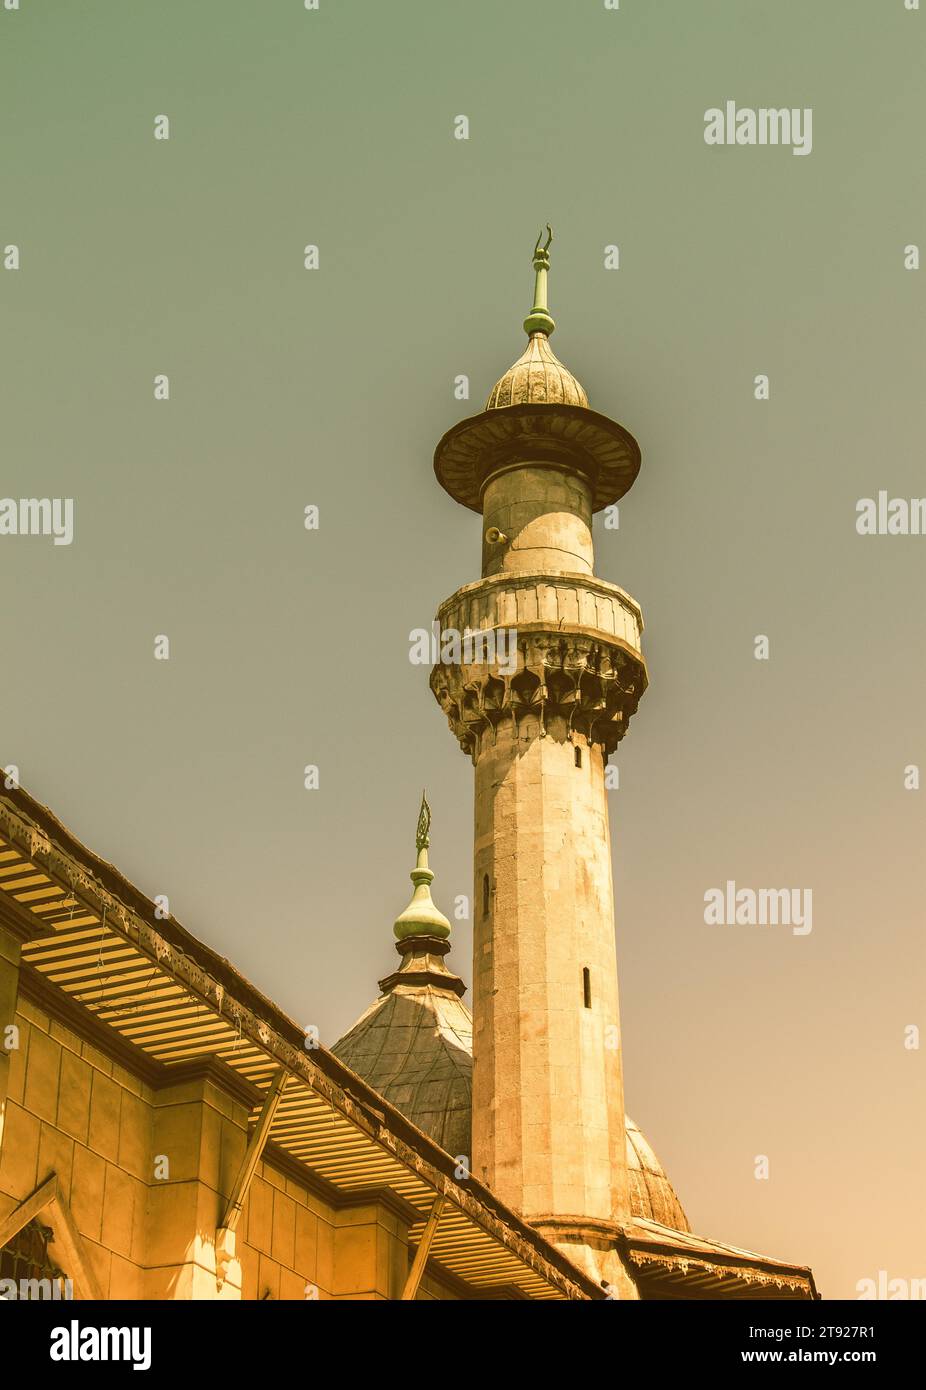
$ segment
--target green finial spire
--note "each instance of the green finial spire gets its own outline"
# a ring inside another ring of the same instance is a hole
[[[404,911],[395,921],[394,930],[396,938],[400,941],[413,936],[424,936],[446,938],[450,936],[450,923],[436,907],[431,897],[430,885],[434,877],[428,862],[429,835],[431,822],[431,811],[423,791],[416,833],[417,865],[410,875],[414,888],[412,899]]]
[[[431,811],[426,799],[426,794],[423,790],[416,835],[416,847],[419,853],[429,847],[429,833],[431,821]]]
[[[550,264],[549,249],[553,236],[551,225],[546,223],[547,237],[545,245],[541,246],[543,232],[539,235],[533,254],[533,266],[535,273],[534,305],[523,326],[526,334],[542,333],[548,336],[555,330],[555,323],[548,310],[547,299],[547,275]]]

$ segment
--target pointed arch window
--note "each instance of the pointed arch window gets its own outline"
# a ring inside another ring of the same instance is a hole
[[[66,1277],[49,1255],[48,1248],[53,1239],[53,1231],[34,1218],[18,1231],[0,1251],[0,1278],[14,1280],[18,1286],[27,1285],[32,1286],[36,1298],[42,1297],[41,1286],[45,1286],[45,1296],[56,1298],[65,1298]]]

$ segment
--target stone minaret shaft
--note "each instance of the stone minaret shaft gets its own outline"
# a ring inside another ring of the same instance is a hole
[[[548,340],[554,326],[545,303],[549,240],[535,249],[536,288],[525,353],[494,388],[485,411],[451,429],[438,446],[434,464],[441,483],[461,503],[483,514],[482,579],[459,590],[438,609],[440,629],[483,633],[483,640],[433,669],[431,685],[475,771],[474,914],[474,1047],[472,1172],[553,1240],[591,1247],[629,1218],[606,766],[646,685],[640,608],[622,590],[595,577],[591,514],[624,494],[640,468],[637,444],[620,426],[589,409],[583,389],[552,353]],[[516,630],[516,661],[502,639]]]

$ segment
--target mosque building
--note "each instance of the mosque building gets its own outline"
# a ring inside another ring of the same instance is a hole
[[[694,1235],[673,1187],[642,1133],[625,1113],[606,768],[647,686],[640,607],[624,590],[595,576],[591,516],[622,498],[640,470],[640,448],[624,427],[591,409],[581,384],[553,355],[547,294],[550,236],[534,250],[535,291],[525,352],[495,385],[482,412],[447,431],[434,455],[438,482],[462,505],[482,515],[482,575],[439,605],[441,632],[517,635],[516,663],[496,661],[490,643],[465,643],[433,669],[430,686],[474,772],[474,928],[471,1014],[463,981],[449,968],[450,924],[431,898],[430,807],[421,799],[411,902],[394,923],[399,966],[379,982],[379,997],[331,1050],[321,1046],[232,966],[161,910],[9,777],[0,790],[0,1296],[152,1299],[527,1300],[816,1299],[811,1269]]]

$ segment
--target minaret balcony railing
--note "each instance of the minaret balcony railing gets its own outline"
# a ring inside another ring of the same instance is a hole
[[[568,740],[578,735],[612,753],[624,734],[648,681],[641,650],[642,616],[636,602],[620,588],[592,576],[502,573],[462,587],[439,608],[437,624],[442,633],[505,633],[505,642],[463,644],[464,659],[450,663],[439,661],[432,670],[430,685],[462,749],[476,761],[485,736],[496,740],[503,727],[515,738],[542,736]],[[488,659],[488,653],[501,650],[508,655],[504,665]]]
[[[566,626],[596,634],[603,640],[615,640],[639,656],[641,649],[643,622],[641,609],[634,599],[618,586],[594,576],[521,572],[501,572],[462,586],[439,607],[437,620],[442,630],[475,631],[490,628],[518,628],[540,624],[557,631]]]

